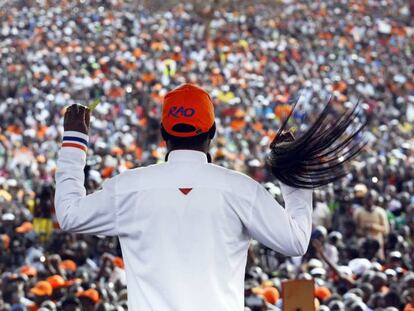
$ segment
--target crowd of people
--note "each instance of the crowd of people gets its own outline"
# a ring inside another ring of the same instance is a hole
[[[367,123],[364,133],[367,145],[349,167],[350,173],[339,182],[315,190],[312,239],[307,254],[301,258],[286,258],[252,241],[246,273],[246,310],[276,310],[282,307],[281,285],[284,280],[297,279],[315,280],[315,310],[414,310],[414,3],[407,0],[284,1],[240,7],[222,4],[199,13],[190,3],[172,6],[168,9],[148,10],[134,1],[108,0],[54,1],[0,1],[0,310],[126,310],[126,285],[121,252],[117,238],[74,235],[60,231],[55,221],[53,209],[54,175],[63,127],[63,112],[71,104],[98,104],[92,115],[85,185],[89,193],[98,189],[104,180],[131,168],[164,161],[165,147],[158,134],[163,96],[169,89],[186,82],[195,83],[209,90],[215,105],[218,132],[210,152],[215,163],[246,173],[265,185],[277,200],[281,200],[280,188],[264,165],[268,147],[282,121],[290,111],[293,102],[298,102],[291,123],[298,136],[329,101],[336,111],[361,102],[361,120]]]

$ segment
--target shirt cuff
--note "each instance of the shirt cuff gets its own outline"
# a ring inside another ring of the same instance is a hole
[[[88,146],[89,139],[88,135],[77,131],[64,131],[63,135],[62,148],[76,148],[81,150],[85,152],[86,153]]]

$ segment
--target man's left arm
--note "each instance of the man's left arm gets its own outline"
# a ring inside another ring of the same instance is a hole
[[[59,224],[63,230],[75,233],[110,235],[117,235],[117,229],[116,220],[117,216],[116,195],[116,177],[104,182],[102,190],[86,196],[86,190],[84,186],[84,169],[86,161],[86,153],[88,141],[89,119],[89,110],[84,107],[76,105],[70,106],[65,114],[64,126],[65,130],[63,138],[62,147],[58,154],[56,177],[55,206],[56,214]]]

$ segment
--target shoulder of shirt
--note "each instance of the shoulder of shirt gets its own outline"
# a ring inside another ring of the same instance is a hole
[[[227,177],[235,180],[239,180],[243,182],[252,183],[258,184],[257,183],[254,179],[247,175],[241,172],[230,169],[214,164],[213,165],[212,163],[208,165],[213,169],[216,170],[217,173],[225,174]]]
[[[207,165],[211,171],[216,174],[220,174],[224,175],[229,179],[233,181],[238,181],[248,183],[258,184],[254,179],[244,173],[233,170],[211,163]],[[120,180],[123,179],[135,178],[137,175],[144,176],[147,174],[153,174],[158,172],[162,172],[166,166],[167,163],[161,163],[157,164],[153,164],[148,166],[135,168],[126,171],[122,173],[117,176]]]
[[[111,178],[111,182],[116,182],[117,186],[117,194],[127,191],[127,192],[131,190],[129,186],[135,184],[139,190],[139,184],[142,179],[148,176],[148,174],[153,174],[155,170],[161,169],[164,163],[160,164],[155,164],[143,167],[138,167],[127,170]]]
[[[230,191],[234,194],[238,194],[240,196],[244,196],[246,195],[250,197],[252,195],[251,191],[255,192],[257,187],[261,185],[252,178],[244,173],[233,170],[214,164],[209,164],[210,169],[213,173],[218,175],[222,175],[221,178],[217,178],[217,184],[219,185],[222,180],[225,184],[225,188]]]
[[[146,166],[133,168],[125,171],[121,173],[118,175],[120,180],[125,179],[135,178],[139,176],[142,176],[148,174],[153,174],[157,172],[157,171],[161,171],[165,166],[165,163],[159,163],[157,164],[153,164]]]
[[[259,183],[247,175],[240,172],[225,168],[215,164],[208,164],[207,169],[204,173],[205,175],[210,174],[210,179],[214,181],[214,187],[219,188],[223,191],[226,191],[241,197],[251,197],[253,193],[259,185]],[[148,181],[154,182],[154,175],[163,176],[167,167],[166,163],[160,163],[128,170],[114,177],[117,184],[117,193],[119,194],[148,187]],[[136,185],[132,189],[131,185]]]

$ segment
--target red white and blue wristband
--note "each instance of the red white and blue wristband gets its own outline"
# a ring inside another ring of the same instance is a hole
[[[62,148],[68,147],[77,148],[83,150],[85,153],[87,150],[89,138],[88,135],[85,134],[77,131],[64,131],[63,136]]]

